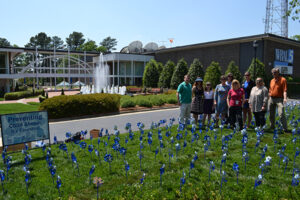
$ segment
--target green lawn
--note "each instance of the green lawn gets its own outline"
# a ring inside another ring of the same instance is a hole
[[[232,139],[228,143],[227,158],[221,169],[226,172],[226,182],[222,182],[222,189],[220,193],[221,182],[220,167],[223,153],[221,149],[222,145],[221,132],[217,130],[217,138],[214,143],[214,132],[209,130],[195,131],[199,136],[199,140],[192,140],[191,125],[187,130],[179,131],[183,137],[179,141],[176,137],[178,133],[177,126],[173,126],[167,130],[164,124],[160,128],[164,147],[159,150],[155,161],[155,149],[159,148],[158,129],[151,130],[153,142],[150,149],[148,142],[149,130],[145,130],[144,134],[135,131],[132,141],[128,133],[119,135],[119,145],[127,149],[125,159],[130,166],[127,179],[126,176],[123,156],[111,148],[117,136],[112,135],[109,140],[107,136],[100,138],[100,145],[98,146],[98,138],[86,140],[87,148],[81,149],[79,145],[67,143],[68,155],[59,149],[59,145],[51,145],[51,154],[56,170],[55,178],[58,174],[63,182],[60,190],[62,199],[96,199],[96,187],[89,183],[89,172],[92,165],[97,166],[91,177],[100,177],[105,181],[99,190],[101,199],[207,199],[300,199],[300,186],[291,186],[294,166],[299,169],[300,165],[300,156],[296,157],[295,165],[293,165],[295,152],[292,134],[279,134],[278,141],[274,149],[273,133],[266,131],[262,137],[259,146],[255,152],[256,134],[252,128],[247,131],[248,141],[245,149],[250,156],[246,169],[242,157],[242,133],[238,132],[232,135]],[[32,157],[29,167],[31,178],[29,189],[29,199],[58,199],[59,194],[56,185],[56,177],[53,184],[46,159],[46,153],[39,149],[29,150]],[[0,189],[0,195],[7,199],[27,199],[24,167],[24,155],[20,152],[10,154],[12,158],[12,166],[8,174],[9,179],[4,181],[5,195]],[[259,165],[263,147],[267,144],[268,146],[265,157],[272,156],[271,165],[265,168],[261,185],[254,189],[255,180],[261,172]],[[284,173],[285,165],[277,155],[278,150],[285,144],[287,145],[284,154],[289,160],[285,174]],[[288,110],[289,121],[295,116],[297,120],[299,116],[299,108]],[[108,163],[104,162],[103,158],[106,152],[111,154],[113,158],[110,172]],[[90,154],[87,147],[92,143],[100,152],[100,162],[94,151]],[[211,137],[211,145],[208,151],[204,154],[204,144],[208,142],[204,140],[206,135]],[[194,157],[196,151],[199,158],[194,162],[195,166],[191,171],[189,177],[190,162]],[[186,172],[185,182],[180,195],[180,182],[183,172]],[[77,158],[79,173],[70,156],[73,151]],[[236,174],[232,167],[235,161],[239,166],[238,185]],[[143,156],[140,167],[139,153],[140,149],[140,135],[144,146],[141,150]],[[212,172],[209,180],[210,161],[214,161],[216,169]],[[165,163],[165,172],[162,176],[162,186],[160,186],[160,169]],[[231,129],[224,128],[222,136],[233,133]],[[176,156],[175,144],[180,143],[181,148]],[[146,174],[143,185],[139,184],[144,172]],[[1,159],[0,168],[6,172],[6,168]],[[187,143],[186,149],[182,150],[185,139]],[[101,128],[101,124],[91,128]],[[169,153],[173,154],[169,163]],[[170,136],[165,135],[171,129]],[[175,142],[171,144],[171,136]],[[125,145],[125,138],[129,140]],[[298,140],[295,146],[299,146]],[[111,134],[115,133],[110,129]],[[151,126],[146,123],[146,127]]]
[[[0,98],[0,101],[4,101],[4,98]]]
[[[39,105],[39,103],[31,102],[27,103],[29,104],[16,103],[6,104],[0,104],[0,114],[7,114],[16,113],[25,112],[38,111]]]

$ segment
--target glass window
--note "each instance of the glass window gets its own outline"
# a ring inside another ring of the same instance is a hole
[[[119,71],[120,69],[119,75],[125,75],[125,71],[126,63],[122,62],[120,62],[119,67]]]
[[[125,84],[125,78],[121,77],[123,78],[120,78],[120,86],[124,86]]]
[[[115,62],[114,67],[114,75],[118,75],[118,62]]]
[[[143,76],[144,70],[144,63],[142,62],[136,62],[135,65],[135,75],[138,76]]]
[[[5,54],[0,54],[0,74],[5,74],[6,72],[6,58]]]
[[[127,76],[131,76],[132,75],[131,72],[131,62],[126,62],[126,74]]]

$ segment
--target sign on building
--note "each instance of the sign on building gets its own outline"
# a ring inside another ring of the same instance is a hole
[[[289,75],[293,74],[293,66],[294,54],[294,50],[290,49],[289,50],[275,49],[275,56],[274,67],[279,68],[281,74],[285,74]]]
[[[37,112],[32,112],[12,114],[1,115],[1,130],[2,136],[3,146],[7,146],[17,144],[35,141],[41,140],[50,139],[49,130],[48,114],[47,111],[39,111]]]

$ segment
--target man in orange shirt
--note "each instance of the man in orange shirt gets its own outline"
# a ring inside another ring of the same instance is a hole
[[[273,129],[275,128],[275,116],[276,106],[278,111],[278,112],[284,131],[287,132],[287,123],[284,110],[284,105],[287,101],[287,83],[286,79],[279,74],[279,68],[273,68],[272,71],[273,78],[270,83],[269,94],[270,99],[269,101],[270,121],[270,128]]]

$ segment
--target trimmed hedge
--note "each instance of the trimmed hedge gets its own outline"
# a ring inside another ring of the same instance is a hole
[[[137,104],[133,101],[129,100],[124,100],[126,101],[121,102],[121,107],[124,108],[135,107],[136,105]]]
[[[5,100],[16,100],[24,98],[37,96],[42,95],[44,91],[42,90],[28,90],[26,91],[15,92],[7,93],[4,95]]]
[[[39,110],[47,110],[50,119],[70,117],[78,116],[83,115],[88,115],[99,114],[104,113],[115,112],[119,111],[120,104],[120,100],[121,96],[117,94],[88,94],[84,95],[75,95],[65,96],[67,95],[56,96],[45,100],[40,104]]]

